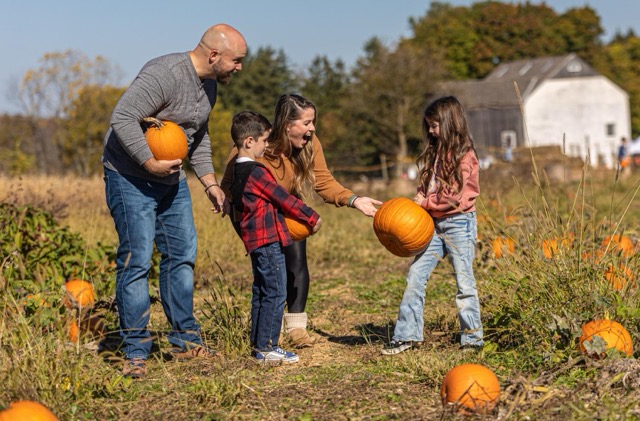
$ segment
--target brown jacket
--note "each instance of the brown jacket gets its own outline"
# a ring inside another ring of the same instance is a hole
[[[312,141],[314,152],[313,168],[315,176],[315,186],[312,187],[318,195],[323,199],[325,203],[331,203],[337,206],[346,206],[349,198],[354,193],[340,184],[332,175],[327,166],[321,144],[318,138],[314,135]],[[280,161],[269,161],[263,158],[258,158],[257,161],[263,164],[268,168],[275,178],[278,184],[284,187],[290,194],[293,193],[294,171],[293,167],[288,158],[282,158],[282,166]],[[228,158],[225,172],[221,183],[221,187],[228,196],[231,183],[233,165],[229,165],[230,162],[235,162],[238,152],[237,148],[234,146]]]

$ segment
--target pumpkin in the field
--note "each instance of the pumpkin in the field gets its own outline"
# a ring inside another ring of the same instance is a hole
[[[491,242],[491,249],[493,253],[495,258],[500,258],[506,255],[506,254],[513,255],[515,251],[515,243],[513,239],[509,237],[495,237]]]
[[[66,294],[64,300],[64,304],[69,308],[88,308],[92,307],[95,301],[95,294],[93,286],[89,283],[83,280],[77,279],[66,281],[65,286]]]
[[[630,357],[633,352],[633,344],[632,339],[628,331],[619,323],[615,321],[606,319],[598,319],[589,322],[582,326],[582,334],[579,340],[580,350],[586,354],[597,358],[605,356],[605,350],[614,348]]]
[[[443,405],[456,405],[461,412],[476,412],[485,413],[493,409],[500,396],[500,387],[499,380],[491,369],[479,364],[468,363],[459,365],[451,369],[445,376],[442,383],[441,392],[441,396]]]
[[[312,227],[305,223],[299,221],[295,219],[289,217],[285,217],[285,222],[286,224],[292,239],[295,241],[300,241],[306,238],[312,234]]]
[[[152,153],[157,160],[167,160],[184,159],[188,152],[188,144],[186,136],[181,127],[174,123],[169,121],[161,121],[152,117],[142,119],[148,126],[145,132],[145,136],[150,149]]]
[[[628,237],[624,235],[620,234],[616,234],[611,236],[604,238],[601,244],[601,251],[607,250],[612,253],[621,253],[625,257],[629,257],[635,253],[635,248],[632,240]]]
[[[565,236],[560,238],[556,238],[546,239],[542,241],[542,251],[544,256],[548,259],[552,259],[556,255],[561,253],[566,250],[570,248],[574,240],[574,236],[573,233],[569,233]]]
[[[434,224],[432,219],[425,209],[407,198],[395,198],[387,201],[378,209],[374,217],[373,225],[376,236],[384,247],[393,254],[400,257],[406,257],[415,256],[426,249],[434,234]]]
[[[0,411],[0,421],[56,421],[59,419],[50,410],[43,405],[37,402],[25,400],[12,402],[7,409]]]
[[[634,284],[634,279],[633,272],[626,266],[622,264],[617,265],[619,266],[609,265],[605,273],[605,278],[615,290],[621,291],[629,284]]]

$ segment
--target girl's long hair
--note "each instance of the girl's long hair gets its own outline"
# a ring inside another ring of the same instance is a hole
[[[273,163],[274,168],[284,170],[283,156],[289,159],[294,169],[294,178],[293,189],[290,193],[302,198],[315,184],[315,177],[313,169],[313,134],[302,149],[298,149],[292,146],[287,133],[287,124],[300,119],[303,112],[312,107],[315,113],[314,127],[317,119],[317,110],[315,105],[310,101],[299,95],[293,94],[285,94],[280,96],[276,104],[273,128],[268,139],[268,145],[264,155],[265,159]]]
[[[470,149],[475,151],[468,127],[464,109],[456,97],[448,96],[437,99],[427,106],[423,114],[422,126],[424,149],[415,162],[420,170],[420,184],[426,193],[436,170],[436,164],[441,166],[441,173],[437,174],[440,182],[437,191],[438,195],[446,188],[451,191],[458,191],[462,186],[462,175],[460,167],[460,163]],[[429,122],[438,122],[441,135],[437,138],[429,134]]]

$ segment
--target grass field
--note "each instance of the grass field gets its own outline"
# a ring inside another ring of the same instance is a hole
[[[498,168],[481,175],[482,196],[478,204],[479,238],[476,256],[476,272],[487,344],[481,353],[460,353],[457,344],[457,318],[454,301],[455,285],[449,262],[441,263],[428,283],[425,308],[425,343],[422,348],[390,357],[380,355],[380,347],[391,336],[410,260],[393,256],[380,245],[372,229],[372,220],[353,210],[312,202],[325,221],[322,231],[307,241],[312,282],[308,311],[313,332],[320,340],[316,347],[300,350],[300,362],[286,367],[259,367],[249,357],[248,331],[251,278],[250,263],[228,220],[212,213],[197,182],[191,182],[199,244],[196,274],[196,314],[209,345],[220,353],[211,361],[174,362],[167,358],[166,323],[159,301],[153,300],[150,328],[157,336],[147,378],[138,381],[122,378],[117,352],[97,352],[94,338],[83,332],[77,345],[66,339],[70,313],[61,303],[63,280],[59,275],[30,277],[32,273],[7,270],[17,258],[14,254],[3,258],[0,285],[4,292],[0,298],[0,408],[22,398],[41,402],[64,420],[334,419],[452,419],[463,417],[441,403],[440,388],[444,375],[454,366],[469,361],[487,366],[498,376],[502,391],[496,408],[483,419],[640,419],[639,294],[634,280],[638,271],[637,235],[640,208],[637,196],[639,174],[619,180],[614,172],[584,172],[576,181],[560,182]],[[100,248],[106,260],[117,243],[111,219],[105,206],[102,180],[48,177],[0,178],[0,202],[19,206],[33,205],[51,212],[61,228],[80,236],[86,249]],[[633,357],[624,357],[610,349],[603,359],[583,356],[577,344],[583,323],[596,318],[615,319],[627,329],[635,345]],[[86,280],[93,283],[98,295],[97,311],[108,327],[104,349],[114,349],[117,321],[113,301],[113,267],[96,262],[99,271],[86,270]],[[627,267],[623,280],[618,291],[606,277],[607,268]],[[617,250],[615,243],[601,244],[612,234],[624,235],[633,245],[632,251]],[[544,241],[556,239],[551,258],[545,257]],[[396,196],[393,191],[375,193],[382,200]],[[43,301],[24,300],[29,292]],[[157,297],[156,281],[152,280],[152,297]],[[60,246],[57,258],[64,259],[64,247]],[[498,250],[495,239],[501,238],[504,246]],[[3,223],[22,224],[20,219]],[[513,241],[512,253],[506,239]]]

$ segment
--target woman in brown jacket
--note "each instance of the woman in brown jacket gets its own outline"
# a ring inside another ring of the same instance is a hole
[[[279,184],[292,194],[303,199],[313,190],[327,203],[332,203],[339,207],[345,206],[357,209],[365,215],[373,217],[382,202],[368,197],[358,196],[340,184],[333,176],[327,167],[321,143],[315,135],[317,112],[315,105],[300,95],[286,94],[279,97],[276,105],[274,122],[264,157],[258,160],[270,170]],[[307,315],[305,311],[310,281],[306,252],[306,240],[300,240],[283,249],[287,268],[287,311],[283,317],[287,336],[297,348],[312,346],[316,340],[307,332]],[[222,183],[223,190],[227,191],[231,181],[231,174],[226,170]],[[235,160],[238,151],[235,147],[230,154],[228,162]]]

